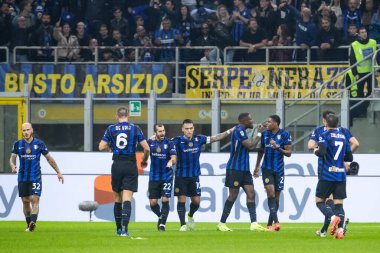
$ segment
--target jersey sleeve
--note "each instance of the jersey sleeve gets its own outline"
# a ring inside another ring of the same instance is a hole
[[[284,132],[284,137],[283,135],[284,139],[284,145],[290,145],[292,144],[292,140],[291,136],[288,132]]]
[[[104,134],[102,138],[102,140],[108,143],[112,142],[111,141],[110,131],[110,127],[108,127]]]
[[[317,128],[315,128],[312,133],[310,137],[310,140],[313,140],[318,143],[319,139],[319,134],[317,130]]]
[[[342,128],[342,130],[348,142],[349,142],[349,141],[353,136],[349,130],[345,128]]]
[[[170,155],[177,155],[176,147],[172,141],[169,141],[169,151]]]
[[[40,144],[40,150],[43,155],[47,155],[49,152],[44,142],[40,142],[39,146]]]
[[[265,148],[265,141],[264,140],[265,136],[265,132],[263,132],[261,137],[260,146],[263,151]]]
[[[209,136],[202,135],[198,135],[199,140],[200,138],[200,142],[203,146],[203,144],[210,144],[211,142],[211,137]]]
[[[237,138],[240,142],[244,142],[243,141],[248,139],[248,137],[246,131],[242,129],[235,129],[235,133],[237,137]]]
[[[140,128],[138,127],[136,127],[137,129],[136,128],[137,132],[136,130],[137,138],[137,139],[139,143],[143,141],[144,139],[145,141],[145,138]]]
[[[18,154],[18,145],[19,141],[16,141],[13,145],[11,152],[11,153]]]

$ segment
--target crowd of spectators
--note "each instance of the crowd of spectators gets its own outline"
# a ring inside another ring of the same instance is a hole
[[[16,46],[34,46],[42,48],[17,51],[17,61],[54,61],[54,51],[50,46],[59,46],[57,53],[58,61],[94,61],[97,57],[98,61],[175,61],[174,47],[214,47],[222,51],[227,46],[243,46],[246,50],[229,50],[225,61],[263,62],[266,58],[262,47],[299,45],[298,50],[284,49],[275,49],[270,51],[270,59],[274,61],[306,61],[307,49],[313,46],[319,47],[312,55],[315,60],[324,61],[340,60],[341,54],[330,53],[338,46],[351,44],[355,39],[358,29],[363,26],[367,28],[369,37],[375,39],[380,45],[380,3],[374,0],[223,0],[21,0],[1,0],[0,5],[0,47],[8,47],[11,53]],[[216,61],[216,51],[209,48],[195,52],[191,50],[182,50],[181,61]],[[137,52],[126,47],[141,47]],[[112,47],[108,49],[95,49],[102,46]],[[0,58],[4,58],[4,52],[0,51]]]

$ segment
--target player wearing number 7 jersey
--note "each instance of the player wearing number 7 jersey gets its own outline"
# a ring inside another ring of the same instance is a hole
[[[23,209],[28,228],[24,231],[32,232],[35,228],[39,211],[39,203],[42,190],[42,184],[40,160],[41,154],[44,155],[48,162],[56,172],[60,182],[64,183],[64,178],[59,169],[55,161],[42,141],[33,137],[33,129],[31,123],[24,123],[22,126],[22,133],[23,139],[16,141],[13,146],[11,157],[9,162],[13,173],[18,173],[18,184],[19,196],[21,197],[23,204]],[[19,169],[17,172],[16,159],[19,155]]]
[[[112,151],[113,155],[112,157],[113,161],[111,172],[111,183],[115,198],[114,213],[117,230],[117,235],[130,237],[128,230],[128,226],[132,209],[131,204],[133,193],[138,191],[138,171],[136,161],[136,148],[138,143],[144,148],[144,153],[141,164],[145,166],[146,165],[150,150],[148,144],[143,135],[141,130],[138,126],[128,122],[129,110],[125,107],[118,107],[116,116],[118,123],[108,127],[102,139],[99,144],[99,151]]]

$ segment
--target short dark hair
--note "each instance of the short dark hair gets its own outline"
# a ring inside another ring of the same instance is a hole
[[[339,118],[334,114],[329,114],[328,116],[327,114],[326,123],[327,121],[327,126],[331,128],[335,128],[337,127],[339,122]]]
[[[183,119],[182,126],[185,124],[193,124],[193,121],[190,119],[185,119],[184,121]]]
[[[123,106],[122,106],[118,108],[117,111],[117,116],[118,118],[127,117],[129,116],[129,109],[127,107]]]
[[[364,31],[368,32],[367,28],[363,26],[362,26],[360,27],[359,27],[358,31],[362,30],[366,30]]]
[[[246,118],[250,115],[250,114],[246,112],[244,113],[240,113],[238,117],[238,121],[240,122]]]
[[[268,117],[275,121],[278,125],[280,125],[281,121],[280,117],[277,115],[272,115]]]
[[[154,126],[154,132],[158,131],[157,130],[157,127],[163,127],[165,126],[161,123],[156,123]]]
[[[326,120],[328,115],[333,114],[331,115],[335,115],[335,112],[329,109],[328,109],[324,111],[323,111],[322,115],[323,119],[325,119]]]

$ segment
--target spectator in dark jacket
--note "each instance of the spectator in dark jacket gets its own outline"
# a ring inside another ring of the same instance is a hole
[[[255,18],[251,18],[248,22],[248,27],[246,31],[244,33],[240,40],[240,46],[249,48],[248,49],[248,55],[247,53],[243,54],[243,60],[246,62],[265,62],[265,50],[260,49],[260,48],[265,47],[268,41],[266,37],[265,32],[260,28],[256,19]]]
[[[348,0],[348,8],[343,10],[343,30],[344,36],[347,34],[348,30],[348,25],[352,23],[356,25],[356,26],[358,30],[361,25],[361,16],[358,6],[357,0]]]
[[[44,47],[43,49],[33,50],[33,55],[37,61],[53,61],[54,57],[53,53],[53,49],[49,48],[56,45],[56,42],[53,37],[53,33],[54,29],[52,25],[50,25],[51,19],[50,14],[46,13],[44,13],[41,18],[41,24],[33,33],[31,39],[31,45],[34,46],[39,46]]]
[[[316,44],[319,48],[318,55],[318,60],[321,61],[331,61],[338,60],[338,54],[334,53],[334,49],[340,45],[340,39],[341,35],[340,34],[337,30],[331,23],[329,19],[325,17],[326,18],[322,18],[321,23],[321,27],[318,32],[316,39]]]
[[[276,14],[272,6],[271,5],[271,1],[269,0],[260,0],[260,5],[258,9],[257,10],[258,15],[257,19],[260,27],[265,31],[267,40],[268,39],[270,39],[275,35],[277,27],[276,24]]]
[[[122,17],[123,13],[120,7],[115,7],[113,13],[114,17],[115,18],[111,20],[110,25],[111,31],[115,30],[119,30],[124,38],[129,38],[130,34],[131,36],[128,20]]]

